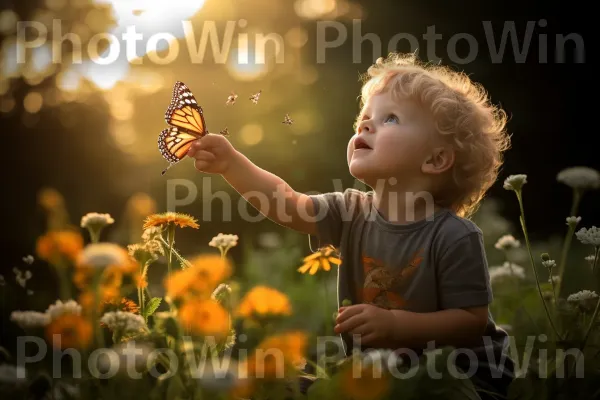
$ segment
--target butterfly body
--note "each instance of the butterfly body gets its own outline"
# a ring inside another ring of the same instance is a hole
[[[194,96],[188,87],[184,83],[177,81],[174,87],[171,102],[165,114],[165,122],[171,126],[161,132],[158,139],[158,147],[161,154],[170,164],[162,173],[163,174],[173,165],[182,160],[186,155],[192,143],[208,133],[202,109],[198,104]]]

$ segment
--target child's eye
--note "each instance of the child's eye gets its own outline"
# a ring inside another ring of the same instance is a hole
[[[399,119],[396,115],[392,114],[391,114],[387,116],[384,122],[385,123],[391,122],[394,123],[399,123]]]

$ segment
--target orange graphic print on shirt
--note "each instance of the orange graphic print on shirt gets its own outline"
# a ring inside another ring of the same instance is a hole
[[[422,252],[422,248],[412,255],[408,264],[398,269],[387,268],[380,260],[363,255],[362,259],[365,279],[364,280],[362,291],[364,303],[372,304],[385,309],[398,309],[403,308],[406,304],[406,300],[399,294],[404,292],[418,268],[423,260]]]

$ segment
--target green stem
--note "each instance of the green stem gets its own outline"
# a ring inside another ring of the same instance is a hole
[[[98,311],[100,304],[100,284],[102,277],[103,271],[95,271],[94,280],[94,306],[92,314],[92,323],[94,324],[97,343],[99,348],[103,348],[105,347],[103,330],[100,324],[100,316]]]
[[[168,226],[167,235],[169,252],[168,257],[168,276],[172,275],[171,274],[172,268],[172,262],[173,248],[175,232],[175,225],[171,223]]]
[[[182,264],[182,268],[190,267],[189,266],[191,265],[189,261],[188,261],[178,253],[178,251],[174,248],[172,248],[172,253]],[[161,242],[168,248],[169,244],[168,243],[164,238],[160,237]]]
[[[67,271],[67,266],[60,262],[56,267],[59,277],[60,295],[62,300],[65,301],[69,300],[71,297],[71,287],[69,277]]]
[[[326,329],[326,335],[330,335],[333,330],[332,325],[332,316],[331,311],[329,305],[329,293],[327,281],[327,278],[323,280],[325,289],[325,298],[324,302],[325,312],[326,322],[327,320]]]
[[[100,235],[102,228],[98,229],[89,229],[90,238],[92,243],[98,243],[100,239]]]
[[[582,351],[585,346],[587,341],[590,334],[596,318],[600,308],[600,297],[599,297],[593,314],[590,321],[585,335],[583,340],[581,349]],[[594,264],[592,270],[595,270],[596,264],[597,266],[599,251],[600,251],[600,247],[595,248],[595,254],[596,256],[594,262]]]
[[[555,326],[545,301],[542,293],[538,275],[536,270],[535,263],[532,253],[525,220],[525,216],[521,192],[520,190],[515,192],[517,196],[520,208],[521,213],[520,220],[530,258],[531,265],[534,273],[536,284],[540,298],[542,302],[546,315],[551,326],[556,336],[562,341],[562,338]]]
[[[562,282],[564,281],[564,271],[568,254],[572,240],[573,235],[577,224],[569,225],[565,238],[564,238],[559,267],[559,271],[558,275],[560,278],[558,285],[558,292],[560,298]],[[570,214],[569,216],[573,216],[576,217],[577,215],[579,204],[581,200],[582,195],[581,191],[577,189],[573,189],[573,199]]]

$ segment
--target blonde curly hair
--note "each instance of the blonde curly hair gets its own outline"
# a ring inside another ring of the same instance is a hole
[[[391,90],[394,95],[412,99],[429,111],[433,118],[437,132],[454,148],[455,160],[450,172],[452,178],[439,193],[435,193],[436,204],[453,209],[459,216],[470,217],[474,213],[489,188],[494,184],[503,161],[503,154],[510,146],[510,137],[506,132],[507,114],[501,109],[491,104],[486,91],[481,85],[472,81],[466,74],[454,71],[447,67],[419,61],[414,54],[391,53],[386,59],[380,58],[361,77],[363,84],[360,99],[361,110],[369,97],[375,94]],[[360,114],[355,124],[359,124]]]

